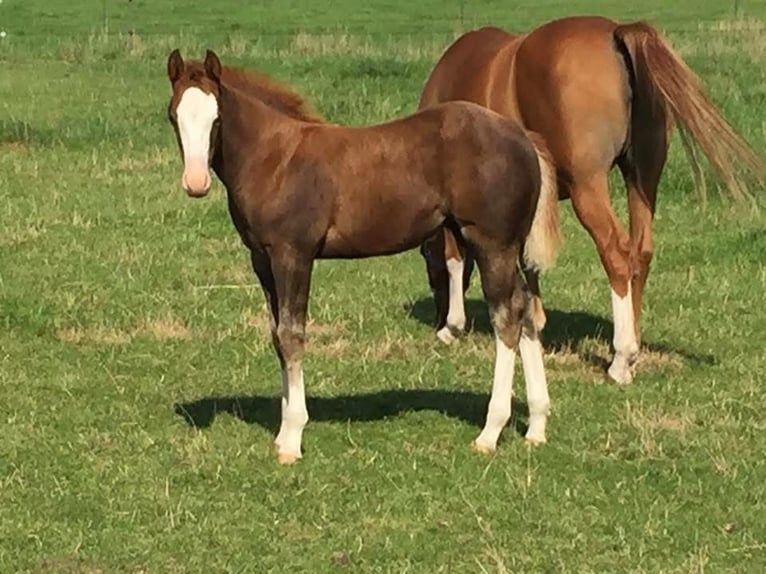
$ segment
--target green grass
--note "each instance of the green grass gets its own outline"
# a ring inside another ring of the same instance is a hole
[[[656,223],[657,248],[644,314],[645,350],[635,384],[623,389],[604,381],[602,368],[612,331],[606,280],[591,242],[563,203],[566,242],[558,267],[545,278],[547,368],[554,407],[546,446],[531,451],[523,444],[524,392],[517,370],[518,412],[495,457],[487,459],[467,449],[481,425],[490,386],[494,348],[477,282],[469,293],[469,311],[477,327],[457,348],[444,348],[433,337],[431,302],[420,257],[415,252],[359,262],[319,262],[314,276],[306,374],[312,419],[304,437],[305,457],[295,468],[278,468],[271,452],[280,374],[268,337],[263,299],[227,213],[220,185],[206,201],[189,201],[179,187],[181,165],[165,111],[169,90],[164,73],[168,51],[179,44],[190,57],[214,46],[226,61],[257,67],[293,84],[330,120],[360,125],[413,112],[428,71],[457,31],[487,22],[520,30],[565,13],[596,12],[627,18],[648,17],[666,30],[729,117],[760,151],[764,146],[764,5],[753,1],[733,3],[690,0],[674,2],[539,2],[523,8],[500,2],[466,3],[461,19],[459,2],[336,2],[331,9],[312,2],[215,3],[109,2],[109,33],[103,27],[102,3],[5,0],[0,10],[0,134],[0,572],[597,572],[763,572],[766,568],[764,374],[766,370],[766,237],[764,216],[712,196],[706,210],[699,207],[679,144],[674,146],[662,186]],[[614,185],[617,209],[626,213],[621,185]]]

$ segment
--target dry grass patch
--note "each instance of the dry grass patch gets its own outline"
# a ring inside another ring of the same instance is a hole
[[[169,316],[145,322],[133,331],[133,336],[144,336],[148,335],[157,340],[183,340],[190,339],[192,335],[191,330],[181,321],[173,317]]]
[[[21,141],[17,141],[0,141],[0,152],[7,153],[24,153],[28,151],[29,147],[27,143]]]
[[[59,329],[55,332],[56,338],[61,341],[74,344],[89,343],[112,345],[128,344],[135,338],[149,337],[159,341],[170,340],[186,340],[192,338],[193,332],[183,322],[170,316],[162,318],[147,320],[131,329],[127,330],[100,325],[85,327],[67,327]]]
[[[43,234],[44,230],[34,225],[23,228],[8,228],[1,232],[0,233],[0,247],[16,247],[27,242],[32,241],[36,239]]]
[[[766,25],[762,21],[750,19],[727,19],[710,24],[700,24],[698,33],[691,37],[673,38],[672,43],[675,49],[684,57],[700,54],[713,57],[727,56],[748,57],[755,63],[763,61],[766,56]]]
[[[322,56],[337,56],[379,58],[393,58],[404,61],[429,60],[434,60],[439,57],[445,48],[450,43],[450,39],[435,38],[423,39],[409,36],[403,37],[391,37],[381,42],[370,38],[341,33],[316,34],[304,32],[299,32],[293,38],[288,49],[282,55],[298,55],[311,57]]]
[[[64,342],[75,344],[86,343],[86,342],[93,343],[111,345],[117,345],[126,344],[131,341],[131,335],[127,332],[108,327],[99,326],[93,327],[69,327],[60,329],[56,331],[56,338]]]
[[[661,435],[664,433],[684,433],[692,424],[690,418],[684,414],[664,412],[656,408],[649,407],[641,403],[637,404],[626,401],[625,415],[628,425],[639,433],[642,452],[649,457],[662,454]]]

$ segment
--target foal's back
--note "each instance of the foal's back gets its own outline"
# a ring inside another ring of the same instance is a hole
[[[531,221],[512,221],[514,214],[532,215],[540,185],[539,166],[534,146],[516,123],[480,106],[466,102],[451,102],[427,109],[400,120],[365,128],[318,125],[305,127],[302,141],[292,161],[302,166],[310,166],[310,176],[301,169],[301,181],[315,181],[318,187],[312,191],[328,198],[325,204],[327,224],[320,257],[352,257],[390,254],[416,247],[448,219],[459,225],[471,225],[478,222],[509,242],[517,240],[517,234],[527,234]]]

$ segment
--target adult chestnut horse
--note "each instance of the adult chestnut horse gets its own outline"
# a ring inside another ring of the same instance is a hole
[[[480,451],[493,451],[510,414],[512,377],[517,346],[523,361],[530,415],[527,441],[544,442],[549,402],[536,318],[514,263],[523,251],[527,264],[545,266],[554,260],[558,236],[558,204],[555,172],[542,143],[533,140],[514,122],[480,106],[464,102],[437,106],[400,120],[372,127],[355,128],[326,124],[297,95],[263,75],[222,66],[216,54],[208,52],[204,62],[184,62],[177,49],[168,56],[167,73],[173,89],[168,112],[184,161],[182,185],[191,197],[206,196],[211,183],[209,165],[226,188],[230,213],[241,239],[250,251],[252,264],[268,301],[272,339],[282,368],[282,422],[275,442],[280,463],[294,463],[301,455],[302,434],[307,419],[302,362],[312,266],[316,258],[356,258],[394,254],[417,246],[446,226],[464,241],[477,261],[496,336],[496,356],[493,385],[485,426],[473,445]]]
[[[614,358],[607,372],[617,383],[632,381],[631,367],[639,351],[641,302],[653,252],[652,227],[658,183],[665,163],[672,126],[678,124],[698,185],[704,183],[690,143],[697,143],[735,197],[741,196],[740,165],[763,177],[763,164],[714,107],[697,78],[656,29],[644,22],[621,24],[601,17],[573,17],[550,22],[524,35],[513,35],[492,26],[464,34],[447,49],[428,79],[420,101],[420,109],[449,100],[471,100],[513,119],[544,137],[557,167],[560,198],[571,198],[574,211],[594,241],[610,283],[614,326]],[[443,237],[423,246],[437,306],[438,335],[447,343],[466,325],[463,298],[471,274],[470,257],[464,265],[459,246],[448,229]],[[620,168],[627,187],[631,234],[625,233],[614,212],[608,194],[608,175],[614,164]],[[446,247],[446,268],[431,255],[442,248],[442,241]],[[537,272],[526,273],[532,290],[538,293]]]

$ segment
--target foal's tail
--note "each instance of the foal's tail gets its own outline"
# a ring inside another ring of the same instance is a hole
[[[691,143],[695,142],[714,167],[733,197],[738,200],[748,195],[738,167],[745,167],[762,182],[766,179],[766,168],[762,161],[736,132],[716,108],[704,90],[699,79],[673,49],[663,35],[648,23],[636,22],[617,26],[614,32],[618,45],[622,45],[629,53],[635,77],[635,98],[648,109],[663,109],[669,112],[678,125],[682,141],[694,174],[697,185],[704,198],[705,186],[701,169]]]
[[[542,137],[535,132],[527,131],[527,135],[535,147],[540,169],[541,181],[541,188],[531,229],[525,243],[524,258],[527,267],[541,271],[551,268],[554,264],[561,242],[558,206],[559,202],[556,170],[550,153]]]

